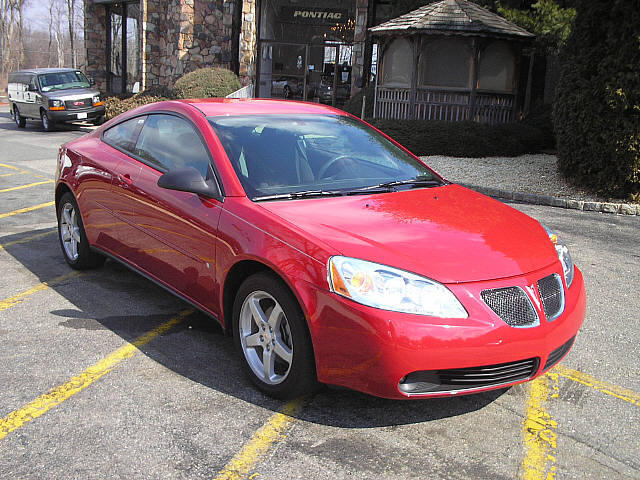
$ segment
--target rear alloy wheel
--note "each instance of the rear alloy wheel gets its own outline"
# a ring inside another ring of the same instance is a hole
[[[14,120],[16,124],[19,128],[24,128],[26,124],[26,118],[22,117],[17,106],[14,109],[13,116],[14,114]]]
[[[82,221],[76,201],[71,193],[65,193],[61,198],[58,209],[58,229],[60,244],[66,261],[72,268],[80,270],[98,267],[102,265],[105,260],[104,256],[94,252],[90,249]]]
[[[45,131],[49,132],[54,130],[54,124],[50,119],[48,116],[47,112],[43,110],[41,113],[41,118],[42,126]]]
[[[236,297],[233,312],[233,322],[234,340],[245,361],[243,365],[251,381],[266,394],[281,399],[290,399],[312,391],[317,384],[312,346],[304,316],[295,298],[281,280],[272,273],[259,273],[248,278],[241,286]]]

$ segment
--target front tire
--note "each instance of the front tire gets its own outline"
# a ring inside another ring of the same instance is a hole
[[[67,263],[74,269],[81,270],[98,267],[104,263],[105,257],[92,251],[89,245],[78,206],[74,197],[69,191],[62,196],[58,206],[58,236],[64,257]]]
[[[25,128],[26,124],[26,118],[22,116],[21,115],[17,106],[15,107],[14,108],[14,120],[18,128]]]
[[[41,113],[41,120],[42,126],[45,131],[49,132],[54,130],[55,126],[54,122],[50,119],[46,111],[43,110]]]
[[[242,356],[244,369],[250,380],[262,391],[272,397],[287,400],[313,391],[317,386],[313,349],[304,315],[296,299],[280,278],[271,273],[262,272],[254,275],[245,280],[239,289],[234,303],[233,314],[233,330],[236,347]]]

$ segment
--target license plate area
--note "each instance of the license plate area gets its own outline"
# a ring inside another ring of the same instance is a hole
[[[86,112],[84,113],[78,113],[77,115],[77,119],[87,119],[87,114]]]

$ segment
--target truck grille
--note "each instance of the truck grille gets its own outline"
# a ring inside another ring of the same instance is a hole
[[[562,282],[560,276],[557,274],[552,274],[538,281],[538,289],[544,309],[545,315],[548,321],[553,321],[561,314],[564,309],[564,291]]]
[[[65,101],[65,106],[66,110],[75,110],[84,109],[92,107],[92,98],[84,98],[86,99],[72,100]]]
[[[564,344],[553,351],[552,351],[547,360],[544,367],[544,371],[550,368],[559,362],[568,352],[572,346],[575,340],[575,336],[570,339]]]
[[[485,303],[507,324],[514,327],[524,327],[533,326],[538,323],[538,316],[530,300],[524,291],[518,287],[507,287],[482,291],[481,296]]]
[[[493,365],[463,368],[414,372],[403,378],[399,384],[399,389],[403,392],[409,394],[422,394],[449,391],[464,390],[503,385],[530,378],[537,371],[539,364],[539,358],[531,358],[529,359]]]

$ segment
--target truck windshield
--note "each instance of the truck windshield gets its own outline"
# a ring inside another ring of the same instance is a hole
[[[87,88],[91,85],[83,73],[79,71],[67,71],[65,72],[59,72],[43,74],[38,76],[38,79],[40,83],[41,89],[44,92],[55,90],[59,90],[77,88]]]

